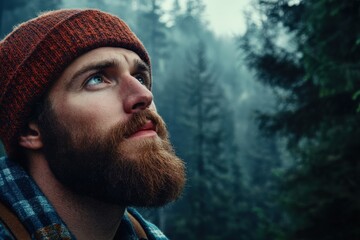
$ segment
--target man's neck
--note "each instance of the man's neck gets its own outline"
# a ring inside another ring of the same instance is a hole
[[[79,195],[71,191],[62,185],[55,177],[50,169],[46,160],[41,154],[34,154],[29,159],[28,171],[48,199],[52,204],[59,215],[66,224],[72,233],[80,240],[84,239],[88,240],[93,239],[101,240],[113,239],[120,224],[121,218],[126,208],[119,206],[106,203],[84,196]]]

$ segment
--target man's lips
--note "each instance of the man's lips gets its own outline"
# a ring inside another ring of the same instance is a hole
[[[149,120],[140,128],[134,133],[133,134],[129,136],[129,138],[140,137],[144,137],[155,136],[157,134],[156,129],[156,127],[153,122]]]

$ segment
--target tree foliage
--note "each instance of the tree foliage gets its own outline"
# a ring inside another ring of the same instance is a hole
[[[273,1],[261,0],[260,4],[264,19],[261,30],[251,25],[245,38],[239,40],[241,47],[247,50],[247,61],[257,72],[259,80],[271,86],[278,95],[278,108],[275,113],[263,113],[259,114],[260,126],[268,133],[280,133],[288,139],[288,148],[296,160],[293,167],[283,173],[282,190],[280,199],[287,208],[291,223],[286,234],[289,239],[356,239],[360,237],[360,232],[357,226],[360,216],[359,185],[360,181],[359,144],[359,115],[356,110],[358,102],[359,80],[359,40],[360,1],[319,0],[321,1],[304,0],[295,5],[290,1]],[[261,34],[265,36],[256,46],[252,40]],[[279,44],[285,38],[288,44]]]
[[[241,174],[240,167],[236,158],[237,154],[234,135],[234,120],[231,113],[229,101],[224,94],[221,85],[221,80],[214,65],[209,59],[209,52],[208,48],[209,42],[205,36],[210,36],[203,27],[201,20],[201,5],[188,2],[188,6],[184,14],[178,15],[174,20],[174,24],[171,30],[175,37],[172,43],[174,47],[169,60],[169,70],[168,75],[172,77],[166,82],[163,102],[167,103],[164,110],[164,117],[171,123],[170,130],[177,133],[173,139],[178,153],[185,159],[188,169],[188,185],[183,198],[174,208],[168,228],[169,238],[180,239],[235,239],[239,226],[234,220],[242,206],[237,201],[244,190],[241,186]],[[217,224],[220,220],[222,225]]]

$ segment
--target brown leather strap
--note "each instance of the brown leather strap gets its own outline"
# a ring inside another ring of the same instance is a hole
[[[23,225],[15,214],[6,206],[0,201],[0,218],[6,226],[10,232],[14,235],[16,239],[23,240],[29,240],[31,239],[29,234]]]
[[[127,213],[130,220],[132,224],[139,239],[147,239],[147,236],[143,228],[139,222],[137,221],[135,217],[134,217],[129,213]]]

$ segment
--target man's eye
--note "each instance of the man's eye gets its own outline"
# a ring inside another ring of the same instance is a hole
[[[85,85],[90,86],[94,86],[100,84],[104,82],[103,77],[99,75],[96,75],[91,77],[86,81]]]
[[[138,75],[134,77],[143,85],[146,85],[147,83],[146,78],[141,75]]]

